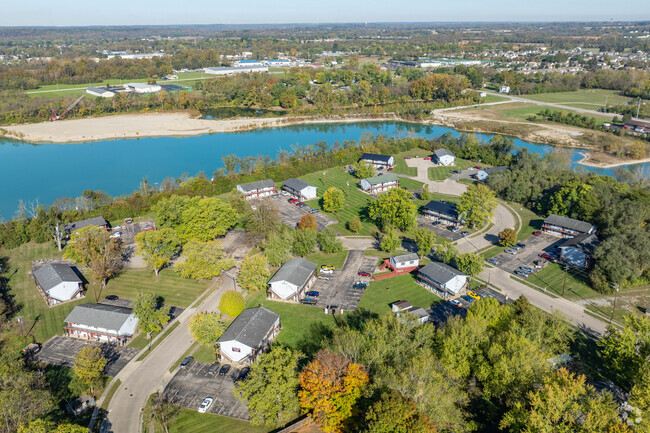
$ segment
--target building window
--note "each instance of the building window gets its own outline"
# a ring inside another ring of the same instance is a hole
[[[241,352],[240,348],[234,347],[232,349],[233,352]]]

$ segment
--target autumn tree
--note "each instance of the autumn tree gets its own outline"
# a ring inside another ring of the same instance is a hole
[[[457,208],[458,212],[467,223],[471,227],[481,226],[487,223],[492,217],[497,205],[495,197],[495,192],[483,184],[474,184],[469,186],[465,192],[460,197],[460,203]]]
[[[175,231],[168,227],[157,230],[142,231],[135,236],[135,242],[139,249],[139,253],[142,257],[147,266],[154,270],[156,276],[158,276],[160,270],[169,264],[172,258],[179,252],[181,243],[177,236]]]
[[[418,248],[418,252],[421,258],[427,256],[431,251],[434,245],[436,240],[436,236],[434,232],[423,227],[415,227],[410,231],[410,235],[416,244]]]
[[[622,329],[609,324],[605,335],[599,342],[603,364],[607,366],[607,374],[615,381],[626,389],[630,389],[640,375],[641,368],[647,363],[650,356],[650,318],[632,314],[624,316]]]
[[[479,255],[475,253],[470,252],[462,254],[459,254],[455,260],[457,268],[462,272],[474,278],[478,276],[483,269],[484,265],[484,259]]]
[[[518,242],[517,238],[517,234],[515,230],[511,228],[506,228],[498,234],[499,238],[499,242],[501,246],[508,247],[513,246]]]
[[[360,160],[352,165],[354,172],[355,177],[362,179],[372,177],[374,176],[375,172],[374,168],[372,164],[366,161]]]
[[[160,332],[165,324],[170,320],[169,311],[169,307],[160,306],[158,301],[154,295],[152,294],[139,293],[133,303],[133,313],[138,319],[138,329],[147,334],[147,338],[150,339],[153,332]]]
[[[190,320],[189,327],[192,336],[199,344],[213,346],[226,329],[226,324],[221,319],[221,315],[217,313],[207,312],[196,313]]]
[[[243,295],[238,292],[230,290],[223,294],[219,303],[219,310],[224,313],[233,318],[237,317],[244,309],[245,304]]]
[[[338,188],[334,187],[330,187],[323,195],[323,209],[328,212],[337,212],[342,208],[345,203],[345,196],[343,192]]]
[[[89,269],[92,276],[97,282],[101,282],[101,286],[105,287],[108,279],[118,274],[122,267],[122,255],[123,249],[120,241],[115,239],[110,238],[110,234],[100,227],[94,226],[91,226],[78,230],[73,233],[64,253],[64,258],[74,261],[76,263]]]
[[[81,383],[89,388],[91,393],[94,395],[94,390],[101,382],[104,369],[107,363],[107,359],[102,355],[102,351],[100,347],[85,347],[75,356],[73,369],[76,376]]]
[[[266,287],[271,274],[268,260],[265,254],[261,254],[250,255],[246,256],[241,265],[237,279],[240,286],[244,289],[250,292],[253,291],[264,290]]]
[[[254,233],[260,233],[266,238],[273,233],[277,231],[281,223],[278,214],[277,210],[273,208],[270,204],[265,201],[256,205],[256,209],[248,213],[245,218],[245,227],[247,231]]]
[[[449,241],[445,239],[440,245],[436,247],[436,254],[439,259],[444,262],[448,264],[456,260],[459,254],[457,248]]]
[[[358,216],[354,216],[348,223],[348,228],[351,232],[356,233],[357,233],[361,230],[362,226],[361,222]]]
[[[302,354],[289,348],[273,346],[269,352],[261,355],[257,361],[253,364],[246,380],[238,383],[234,390],[236,397],[246,404],[249,409],[252,425],[263,425],[269,428],[277,428],[285,425],[299,413],[300,403],[297,395],[299,386],[298,373],[298,364],[302,358]]]
[[[401,188],[393,188],[387,192],[379,195],[378,199],[371,202],[368,206],[368,213],[369,217],[382,227],[387,225],[391,225],[405,231],[409,230],[416,224],[416,215],[417,207],[411,199],[412,193]]]
[[[307,213],[302,216],[298,223],[298,228],[304,230],[312,230],[316,232],[318,231],[318,224],[313,214],[311,214]]]
[[[79,425],[67,423],[61,423],[57,425],[56,423],[42,419],[37,419],[29,422],[29,424],[23,425],[18,428],[17,433],[88,433],[88,428]]]
[[[299,376],[301,388],[299,392],[300,403],[303,409],[311,412],[313,418],[325,432],[340,432],[343,421],[351,416],[353,407],[361,395],[362,390],[369,380],[363,365],[350,362],[345,358],[332,352],[321,350],[316,354],[315,359],[306,366]]]
[[[426,415],[422,414],[417,408],[415,403],[411,400],[394,391],[390,391],[382,394],[380,399],[372,405],[366,414],[365,420],[366,426],[363,432],[372,433],[435,433],[436,430]]]
[[[206,280],[220,275],[222,271],[227,270],[235,266],[235,261],[231,258],[226,256],[220,241],[215,240],[206,242],[191,241],[184,246],[183,251],[183,256],[185,260],[175,265],[175,269],[182,277],[200,280]]]
[[[165,433],[169,433],[169,429],[180,413],[181,409],[180,406],[174,404],[169,401],[161,394],[157,394],[153,402],[151,409],[151,415],[156,426],[163,430]]]

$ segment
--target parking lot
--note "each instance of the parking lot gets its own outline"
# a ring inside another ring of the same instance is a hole
[[[517,254],[510,254],[503,252],[493,258],[499,261],[496,266],[508,272],[513,273],[521,266],[527,266],[535,269],[534,262],[538,262],[542,267],[548,262],[541,258],[539,254],[546,253],[554,253],[558,245],[565,241],[563,239],[543,233],[538,236],[530,236],[524,243],[527,247],[517,250]]]
[[[354,311],[356,308],[365,290],[353,289],[353,284],[357,281],[370,281],[370,277],[362,277],[358,276],[358,272],[363,271],[373,275],[378,259],[375,257],[365,257],[363,250],[352,250],[349,253],[342,269],[334,270],[332,274],[323,275],[328,279],[318,279],[311,290],[317,291],[321,294],[316,298],[317,302],[316,306],[320,308],[336,306],[337,312],[341,307],[346,311]]]
[[[448,240],[454,241],[463,238],[460,234],[461,231],[470,231],[465,227],[461,227],[459,232],[455,233],[452,233],[447,224],[442,223],[434,225],[434,220],[425,217],[419,214],[416,218],[416,221],[419,227],[422,227],[433,231],[435,234]]]
[[[461,306],[454,305],[448,301],[441,302],[430,308],[430,321],[434,323],[436,326],[440,326],[452,317],[458,315],[463,317],[467,314],[467,309],[471,306],[470,302],[460,297],[455,298],[460,302]],[[510,299],[508,299],[503,294],[491,288],[473,289],[474,293],[478,294],[481,298],[490,297],[496,299],[500,304],[504,304],[508,302],[514,302]]]
[[[120,231],[122,234],[120,238],[126,245],[134,244],[134,237],[148,226],[155,227],[154,220],[146,220],[139,222],[135,222],[128,224],[125,223],[112,229],[112,232]]]
[[[252,235],[244,230],[234,229],[229,231],[222,240],[224,251],[236,260],[243,258],[255,247],[255,243]]]
[[[108,361],[105,370],[105,374],[113,377],[117,375],[124,367],[140,351],[130,348],[111,344],[92,342],[74,338],[57,335],[52,338],[42,345],[41,351],[33,358],[38,362],[43,362],[48,364],[69,367],[73,367],[74,363],[74,357],[83,349],[87,347],[100,347],[102,350],[102,354]]]
[[[164,394],[170,402],[196,411],[203,399],[210,396],[215,400],[207,412],[211,413],[246,420],[250,419],[247,407],[235,397],[233,391],[234,379],[240,370],[234,368],[230,370],[228,376],[208,375],[209,364],[192,361],[186,367],[180,368],[165,389]]]
[[[295,228],[302,217],[311,209],[309,206],[302,208],[288,202],[291,197],[278,194],[280,196],[272,198],[272,199],[277,208],[282,223],[291,228]],[[321,212],[313,214],[316,219],[318,226],[318,231],[324,230],[327,226],[336,222],[336,221],[330,218]]]

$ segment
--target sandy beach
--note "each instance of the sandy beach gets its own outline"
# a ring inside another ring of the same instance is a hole
[[[600,168],[612,168],[629,165],[648,163],[650,163],[650,158],[621,160],[609,155],[601,153],[589,153],[579,152],[583,159],[577,162],[582,165]]]
[[[67,120],[7,126],[2,128],[5,137],[17,139],[33,143],[66,143],[131,138],[171,136],[192,136],[225,132],[232,132],[271,127],[277,127],[305,123],[351,122],[397,120],[393,115],[380,118],[348,117],[316,118],[285,118],[281,117],[263,118],[245,118],[221,120],[210,120],[193,117],[189,112],[172,112],[170,113],[140,113]]]

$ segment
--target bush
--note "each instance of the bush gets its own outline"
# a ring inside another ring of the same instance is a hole
[[[237,317],[244,309],[245,303],[243,295],[241,293],[234,291],[227,291],[222,297],[219,304],[219,310],[224,313],[233,318]]]

